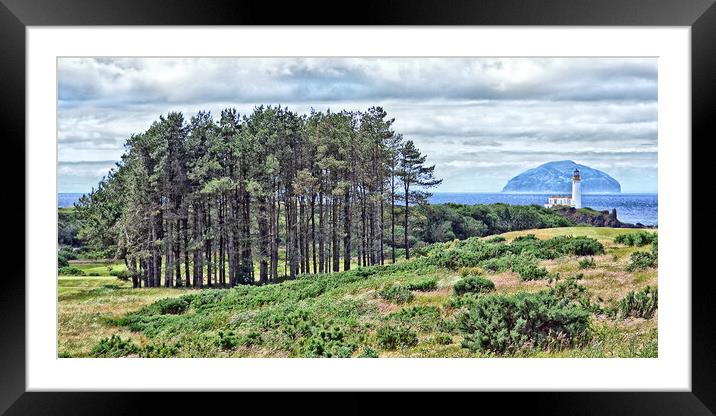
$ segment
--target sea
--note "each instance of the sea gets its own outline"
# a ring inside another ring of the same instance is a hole
[[[599,211],[617,209],[617,219],[623,222],[635,224],[639,223],[649,226],[658,226],[658,194],[637,194],[621,193],[619,194],[583,194],[582,198],[584,207],[588,207]],[[552,194],[519,194],[497,193],[434,193],[429,199],[430,204],[455,203],[471,205],[476,204],[482,204],[503,203],[517,205],[544,205]],[[81,198],[82,193],[58,193],[58,207],[70,207]]]

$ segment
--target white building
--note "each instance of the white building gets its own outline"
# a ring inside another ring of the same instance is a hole
[[[571,197],[562,195],[563,196],[552,196],[548,198],[548,203],[544,206],[548,208],[555,206],[568,206],[576,208],[582,208],[581,187],[581,181],[579,169],[575,169],[573,173],[572,182],[572,193]]]

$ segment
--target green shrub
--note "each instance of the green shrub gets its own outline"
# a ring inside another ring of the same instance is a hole
[[[658,267],[658,255],[653,252],[648,252],[638,251],[631,254],[629,263],[626,269],[627,271],[632,272],[638,270],[643,270],[649,268]]]
[[[459,296],[468,293],[486,293],[494,291],[495,287],[494,283],[490,280],[480,276],[468,276],[456,282],[453,289],[455,294]]]
[[[434,340],[437,344],[442,345],[448,345],[452,344],[453,340],[451,336],[448,334],[443,333],[439,333],[435,335]]]
[[[621,234],[617,235],[614,240],[616,243],[623,244],[629,246],[643,246],[654,243],[658,240],[658,234],[654,232],[652,233],[644,231],[640,231],[635,233]]]
[[[78,257],[77,253],[72,248],[68,247],[61,247],[58,251],[58,256],[61,256],[68,260],[76,260]]]
[[[591,256],[605,253],[603,245],[596,240],[586,237],[574,237],[571,242],[571,247],[569,247],[571,254],[579,256]]]
[[[588,258],[590,259],[583,259],[579,260],[578,265],[579,263],[579,269],[583,269],[594,268],[596,267],[596,264],[593,258]]]
[[[363,348],[361,354],[357,357],[360,358],[379,358],[378,352],[368,346],[367,346]]]
[[[159,314],[166,315],[164,314],[174,315],[178,315],[183,313],[188,309],[190,304],[185,297],[180,297],[178,298],[169,298],[161,299],[156,302],[150,306],[154,306]]]
[[[344,329],[336,325],[320,326],[312,330],[310,337],[304,340],[301,349],[301,355],[305,357],[326,357],[349,358],[358,345],[348,341],[346,333]]]
[[[68,267],[69,265],[68,259],[64,256],[62,254],[58,254],[58,268]]]
[[[390,350],[394,350],[399,347],[404,348],[416,346],[418,342],[417,334],[408,327],[388,324],[381,327],[377,330],[376,337],[378,343],[383,349]]]
[[[412,290],[425,292],[432,291],[437,289],[437,279],[433,278],[429,278],[427,279],[423,279],[408,283],[405,287],[409,290]]]
[[[259,345],[262,343],[262,338],[260,333],[256,331],[250,331],[250,332],[242,336],[239,341],[240,345],[248,346]]]
[[[400,304],[409,302],[413,300],[415,296],[412,292],[405,287],[396,285],[384,288],[379,292],[379,296],[384,299],[390,301]]]
[[[652,318],[658,306],[658,289],[650,286],[648,286],[640,291],[630,291],[618,302],[617,309],[619,317],[623,319],[628,317],[632,317],[648,319]]]
[[[500,354],[517,352],[525,348],[560,348],[574,345],[586,339],[588,333],[590,312],[559,294],[553,289],[533,293],[518,293],[514,295],[491,294],[477,298],[473,304],[459,315],[457,319],[459,327],[464,335],[463,346],[473,351],[490,352]]]
[[[58,273],[59,275],[72,276],[85,276],[85,272],[82,270],[76,267],[70,266],[66,266],[68,267],[62,267],[58,269]]]
[[[231,350],[235,348],[239,345],[239,340],[236,335],[233,331],[228,331],[226,332],[222,331],[218,331],[218,337],[215,344],[223,350]]]
[[[131,273],[127,270],[112,270],[108,273],[112,276],[116,277],[120,280],[125,281],[129,280],[131,277]]]
[[[492,243],[501,243],[506,241],[506,239],[502,236],[498,236],[495,236],[488,239],[485,241]]]
[[[140,351],[139,347],[129,339],[125,340],[115,334],[110,337],[101,339],[90,351],[90,356],[95,357],[121,357],[133,354],[138,354]]]
[[[144,347],[139,353],[140,357],[145,358],[169,358],[174,357],[178,354],[179,350],[179,344],[175,345],[168,345],[163,342],[161,344],[155,345],[150,344]]]
[[[516,256],[510,253],[504,256],[488,259],[480,263],[480,267],[486,270],[494,273],[498,273],[507,271],[511,269],[513,264],[516,260]]]
[[[541,280],[547,278],[548,274],[546,269],[538,266],[536,257],[532,254],[522,254],[513,258],[511,267],[514,272],[517,273],[522,281]]]

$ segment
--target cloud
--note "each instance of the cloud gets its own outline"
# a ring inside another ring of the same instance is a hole
[[[657,147],[657,63],[650,58],[251,58],[60,58],[58,68],[59,87],[58,156],[61,162],[102,162],[120,159],[126,138],[143,131],[163,113],[182,110],[187,118],[202,109],[217,115],[223,107],[236,107],[241,114],[249,114],[254,106],[264,104],[283,105],[303,114],[311,109],[362,110],[374,105],[382,105],[395,120],[395,130],[414,140],[444,180],[441,191],[498,191],[508,179],[526,169],[554,159],[573,159],[604,170],[622,182],[624,191],[656,190]],[[65,189],[64,179],[89,189],[106,164],[73,176],[68,169],[60,176],[60,190]]]

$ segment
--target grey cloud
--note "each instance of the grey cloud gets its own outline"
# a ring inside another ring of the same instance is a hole
[[[59,61],[59,107],[58,134],[60,169],[60,186],[67,180],[79,187],[84,179],[86,190],[99,179],[96,173],[113,165],[101,163],[120,158],[126,138],[145,130],[161,115],[171,111],[182,111],[187,119],[200,110],[210,110],[216,117],[222,108],[235,107],[242,114],[249,114],[254,106],[264,104],[283,105],[303,114],[312,109],[363,110],[373,105],[382,105],[395,120],[395,130],[414,140],[445,180],[440,191],[498,191],[507,179],[524,170],[553,159],[572,159],[605,170],[622,182],[625,190],[655,189],[657,152],[657,67],[655,59],[609,58],[530,59],[432,58],[250,58],[175,59],[111,58],[87,59],[66,58]],[[68,165],[64,162],[98,161],[96,165]]]

